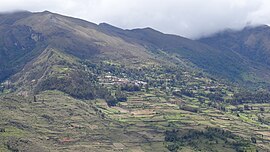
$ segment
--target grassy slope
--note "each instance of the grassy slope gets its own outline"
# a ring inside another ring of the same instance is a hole
[[[98,100],[92,101],[88,100],[84,101],[72,98],[66,94],[55,91],[46,91],[37,95],[37,100],[35,103],[32,97],[25,97],[9,94],[0,97],[1,111],[0,128],[5,128],[6,131],[0,133],[1,147],[2,151],[7,150],[8,146],[14,149],[27,149],[27,151],[49,151],[111,151],[115,150],[134,151],[166,151],[167,142],[164,146],[164,131],[169,130],[178,129],[182,131],[194,130],[204,130],[206,126],[223,128],[231,131],[249,141],[251,136],[256,136],[258,146],[265,150],[270,148],[269,141],[270,137],[267,131],[269,127],[255,122],[244,114],[238,117],[232,113],[219,111],[211,108],[204,109],[199,113],[195,113],[179,109],[177,104],[179,99],[171,96],[168,101],[163,94],[151,91],[147,94],[143,93],[130,93],[128,102],[122,103],[115,107],[108,107],[104,100]],[[219,139],[218,145],[210,140],[202,138],[202,139],[192,141],[206,144],[200,144],[196,147],[189,144],[181,146],[182,150],[189,149],[196,152],[199,149],[225,151],[236,151],[229,146],[226,148],[221,148],[224,141]],[[192,106],[199,103],[187,103]],[[264,135],[263,141],[260,135]],[[207,146],[210,141],[211,147]]]
[[[117,107],[110,108],[103,104],[99,103],[102,110],[110,117],[115,120],[126,123],[132,126],[152,128],[156,128],[156,131],[161,131],[175,129],[179,129],[185,131],[192,129],[203,130],[206,126],[222,128],[230,131],[245,138],[246,140],[250,140],[250,137],[255,136],[258,138],[258,145],[259,145],[268,149],[270,148],[268,142],[270,138],[267,132],[269,126],[261,124],[253,120],[249,117],[242,116],[238,117],[234,114],[229,112],[222,112],[213,108],[202,108],[201,107],[202,111],[198,113],[194,113],[189,111],[183,110],[179,110],[177,103],[182,102],[177,98],[169,97],[169,102],[166,98],[164,94],[153,95],[140,94],[130,97],[128,102],[122,103]],[[188,102],[187,105],[192,106],[196,106],[204,107],[196,102]],[[213,144],[213,149],[217,148],[220,144]],[[264,136],[263,141],[259,140],[263,134]],[[202,145],[201,149],[206,148]],[[256,113],[256,110],[250,113]],[[223,151],[220,148],[219,151]]]
[[[22,71],[19,72],[10,78],[10,79],[14,84],[17,88],[19,88],[23,91],[29,91],[34,90],[36,86],[43,82],[45,80],[51,77],[63,77],[65,76],[73,70],[77,68],[79,68],[75,66],[79,66],[77,62],[76,58],[67,55],[62,53],[59,50],[47,47],[36,59],[35,59],[25,65]]]
[[[73,99],[62,93],[48,91],[50,92],[45,92],[37,96],[38,101],[34,103],[32,99],[23,99],[19,97],[11,96],[6,96],[1,99],[1,108],[2,106],[1,115],[1,127],[6,128],[6,133],[0,133],[1,145],[1,149],[7,149],[6,144],[11,137],[15,137],[15,139],[22,139],[29,140],[33,145],[21,146],[32,150],[38,147],[39,149],[54,151],[111,151],[123,148],[127,150],[138,149],[145,146],[150,146],[151,147],[144,136],[133,131],[129,131],[125,129],[125,124],[119,123],[102,117],[100,112],[91,101],[85,101],[85,102]],[[162,143],[158,148],[162,148]],[[20,147],[20,144],[14,146]]]
[[[83,101],[72,98],[66,94],[54,91],[40,92],[36,97],[37,102],[34,102],[32,94],[25,94],[22,92],[39,86],[38,84],[51,77],[63,77],[67,80],[71,72],[75,70],[85,71],[82,64],[78,62],[78,58],[68,55],[56,49],[48,49],[37,58],[27,65],[23,70],[13,77],[14,85],[18,87],[18,91],[13,94],[9,94],[1,96],[1,116],[1,128],[5,128],[6,132],[0,133],[2,144],[2,149],[23,149],[27,149],[27,151],[44,151],[48,150],[53,151],[110,151],[122,149],[125,151],[167,151],[166,146],[170,144],[164,141],[166,130],[179,129],[185,131],[192,129],[199,130],[204,130],[206,126],[222,128],[229,130],[249,141],[252,136],[256,136],[258,142],[257,146],[261,147],[261,149],[269,149],[269,145],[265,142],[269,141],[269,137],[266,130],[270,127],[262,125],[245,114],[241,114],[238,118],[235,113],[223,112],[199,103],[196,98],[185,97],[177,98],[155,88],[151,88],[147,94],[143,89],[141,92],[128,93],[128,102],[120,103],[115,107],[108,107],[104,100],[89,100]],[[209,139],[202,138],[193,142],[205,143],[195,147],[189,144],[182,145],[181,150],[187,150],[196,151],[200,149],[209,150],[220,149],[225,141],[219,139],[219,144],[213,144],[212,147],[208,147]],[[190,86],[197,85],[202,86],[210,80],[204,77],[198,79],[186,70],[182,81],[186,81],[185,84]],[[196,113],[178,108],[181,103],[191,107],[201,107],[201,112]],[[148,76],[153,78],[158,77],[162,78],[167,76],[162,72],[160,74],[154,73]],[[235,151],[232,147],[228,146],[226,150]],[[260,138],[264,135],[263,139]]]
[[[216,47],[208,43],[202,43],[199,41],[195,41],[181,37],[180,36],[164,34],[150,28],[130,30],[123,30],[112,26],[107,24],[99,24],[100,28],[106,32],[113,35],[120,37],[128,41],[132,42],[136,42],[144,46],[145,46],[156,54],[161,50],[167,53],[171,56],[175,56],[181,60],[187,60],[207,72],[218,77],[232,81],[248,83],[270,83],[269,74],[270,72],[268,68],[250,60],[244,56],[230,49],[225,49],[221,47]],[[239,42],[240,44],[243,42]]]
[[[216,34],[212,36],[200,39],[199,41],[216,48],[225,52],[234,52],[242,57],[245,61],[246,66],[250,68],[250,72],[242,75],[244,80],[248,82],[253,82],[258,83],[269,82],[269,58],[270,50],[269,43],[270,37],[269,39],[270,28],[266,24],[262,26],[254,27],[247,27],[241,30],[237,31],[229,30],[222,32]]]
[[[105,100],[81,100],[75,99],[66,94],[55,91],[42,91],[50,89],[56,89],[68,92],[65,88],[72,86],[69,91],[70,95],[78,86],[86,90],[90,85],[98,82],[84,77],[92,74],[78,59],[84,57],[97,62],[101,60],[105,63],[114,64],[121,68],[126,68],[123,64],[130,68],[140,69],[144,64],[154,69],[146,70],[147,77],[154,80],[167,78],[171,75],[163,70],[155,72],[155,68],[172,59],[175,63],[165,64],[174,66],[184,61],[182,59],[178,60],[161,50],[164,54],[154,56],[140,45],[98,31],[94,25],[82,21],[44,12],[46,13],[37,14],[19,22],[15,25],[26,24],[50,39],[52,43],[38,57],[27,64],[24,69],[11,78],[13,85],[17,88],[17,92],[10,94],[5,94],[0,97],[1,115],[0,128],[5,128],[6,132],[0,132],[0,139],[2,144],[0,148],[3,151],[9,149],[31,151],[115,151],[165,151],[168,143],[164,142],[164,134],[166,130],[178,129],[186,131],[192,129],[203,130],[207,126],[223,128],[232,132],[248,141],[253,136],[257,137],[259,149],[269,150],[269,126],[258,123],[256,116],[258,109],[251,112],[255,120],[247,113],[242,113],[237,117],[236,113],[223,112],[199,103],[197,98],[185,97],[177,98],[160,90],[161,86],[151,88],[149,93],[144,91],[132,93],[128,93],[128,102],[120,103],[115,107],[107,107]],[[180,73],[186,75],[185,81],[180,87],[193,87],[193,83],[198,86],[207,85],[196,79],[197,77],[182,69]],[[182,103],[190,107],[201,107],[201,112],[192,112],[178,108]],[[187,149],[195,151],[199,148],[189,145],[185,145],[182,150]],[[213,149],[220,149],[222,144],[214,144]],[[56,25],[49,30],[45,29],[47,24]],[[212,149],[202,143],[200,149]],[[36,93],[36,103],[33,98],[32,91]],[[98,46],[99,50],[95,50],[92,46]],[[202,77],[203,81],[209,81],[209,79]],[[90,43],[88,38],[94,38]],[[185,50],[188,56],[193,56]],[[202,141],[207,143],[208,138]],[[206,50],[201,50],[204,55]],[[37,23],[40,18],[44,19]],[[156,72],[162,73],[158,76]],[[69,34],[63,36],[65,32]],[[72,55],[65,54],[70,52]],[[231,151],[235,150],[229,147]],[[268,108],[265,113],[269,112]]]

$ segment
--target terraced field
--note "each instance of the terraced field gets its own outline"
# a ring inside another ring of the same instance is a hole
[[[270,126],[260,123],[254,118],[249,117],[249,115],[256,115],[257,110],[255,107],[253,111],[246,112],[251,114],[242,113],[238,116],[230,111],[226,112],[221,111],[214,108],[201,108],[201,111],[197,113],[185,110],[181,110],[179,107],[183,104],[196,107],[197,106],[204,107],[198,102],[185,102],[178,98],[172,96],[167,99],[163,98],[162,94],[158,95],[138,93],[130,97],[128,101],[123,103],[119,103],[116,107],[108,107],[106,103],[102,100],[96,101],[97,106],[105,115],[107,117],[120,123],[127,125],[126,130],[133,130],[148,137],[150,142],[159,142],[163,143],[164,139],[164,131],[173,129],[188,130],[194,129],[197,130],[203,130],[207,127],[215,127],[230,131],[249,141],[251,137],[255,137],[257,140],[257,146],[268,149],[270,148],[270,144],[264,144],[270,142],[270,138],[269,134]],[[270,107],[265,105],[267,110],[266,111],[269,111]],[[257,104],[258,107],[263,106]],[[138,132],[137,128],[141,130]],[[266,116],[268,112],[265,113]]]

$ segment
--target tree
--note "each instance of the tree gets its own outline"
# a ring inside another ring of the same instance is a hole
[[[34,102],[37,102],[36,96],[34,94]]]
[[[265,108],[264,107],[260,107],[260,111],[263,112],[265,111]]]
[[[116,99],[120,102],[124,102],[127,101],[127,95],[119,90],[118,89],[115,93],[115,95]]]
[[[257,144],[256,143],[256,138],[255,137],[251,137],[252,144],[253,143]]]
[[[2,86],[0,86],[0,93],[3,93],[4,91],[4,87]]]
[[[117,101],[112,95],[108,95],[105,97],[105,101],[106,101],[108,106],[116,106],[117,102]]]
[[[145,88],[146,92],[149,93],[149,85],[147,84],[146,83]]]
[[[250,110],[250,109],[249,105],[244,105],[244,110]]]
[[[0,128],[0,132],[5,132],[5,129],[4,128]]]
[[[131,84],[128,84],[121,86],[121,90],[124,91],[134,92],[135,91],[140,91],[141,90],[140,86]]]

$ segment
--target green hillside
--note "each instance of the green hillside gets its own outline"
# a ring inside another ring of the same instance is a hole
[[[124,30],[105,24],[98,25],[85,21],[60,15],[46,11],[40,13],[20,12],[0,15],[0,147],[0,151],[22,152],[91,151],[125,151],[129,152],[168,151],[196,151],[245,152],[270,151],[270,108],[269,104],[270,94],[268,89],[268,69],[264,66],[235,51],[228,51],[196,41],[177,36],[164,34],[149,28],[144,29]],[[249,89],[250,84],[255,87],[256,91]],[[251,83],[246,85],[242,83]]]

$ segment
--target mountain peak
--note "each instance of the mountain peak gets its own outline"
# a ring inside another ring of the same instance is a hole
[[[47,10],[46,10],[41,13],[48,13],[52,14],[53,13]]]
[[[116,31],[117,30],[124,30],[122,29],[117,27],[109,24],[107,23],[99,23],[101,24],[97,25],[103,29],[112,30]]]
[[[36,12],[37,14],[50,15],[55,15],[64,16],[59,14],[46,10],[42,12]]]
[[[156,33],[163,34],[163,33],[154,29],[149,27],[144,27],[146,28],[138,28],[130,30],[132,31],[139,31],[149,33],[149,32],[152,33]]]

